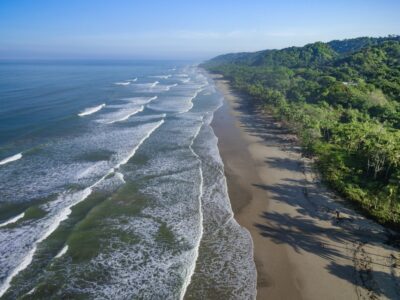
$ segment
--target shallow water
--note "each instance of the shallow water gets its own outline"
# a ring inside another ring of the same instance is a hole
[[[251,299],[255,297],[256,274],[252,254],[252,242],[248,232],[241,228],[234,219],[226,189],[226,184],[216,138],[210,126],[214,111],[223,103],[211,81],[197,67],[175,62],[101,62],[95,63],[74,62],[0,63],[0,124],[0,275],[0,293],[5,300],[18,297],[47,299],[64,297],[99,299],[180,299]]]

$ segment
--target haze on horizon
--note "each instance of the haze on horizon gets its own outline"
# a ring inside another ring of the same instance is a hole
[[[304,0],[300,1],[291,0],[273,1],[257,0],[251,1],[207,0],[197,2],[178,0],[165,1],[155,0],[150,2],[122,0],[114,1],[99,0],[67,1],[1,0],[0,5],[0,59],[55,59],[59,58],[128,59],[204,59],[227,52],[255,51],[265,49],[299,46],[316,41],[325,41],[363,36],[385,36],[391,34],[399,34],[400,24],[400,2],[395,0],[384,0],[380,1],[366,0],[347,1],[343,0],[329,1]]]

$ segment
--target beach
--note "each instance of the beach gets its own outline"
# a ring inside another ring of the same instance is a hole
[[[318,175],[313,169],[311,160],[302,156],[295,136],[270,116],[249,104],[251,100],[232,91],[229,82],[217,75],[212,75],[218,90],[224,96],[224,104],[215,114],[211,124],[218,139],[218,146],[224,164],[230,200],[237,222],[251,233],[254,245],[254,258],[257,270],[257,299],[400,299],[400,253],[391,243],[394,233],[357,213],[344,201],[330,191],[322,184]]]

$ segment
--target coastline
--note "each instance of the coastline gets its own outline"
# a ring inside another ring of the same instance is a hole
[[[288,132],[271,118],[249,106],[244,96],[238,95],[231,90],[228,82],[217,75],[211,75],[217,88],[224,97],[224,104],[214,115],[212,126],[219,140],[218,146],[224,164],[230,198],[236,221],[249,231],[252,237],[254,246],[254,258],[258,272],[257,289],[257,299],[322,299],[395,298],[400,297],[400,286],[399,251],[386,244],[388,232],[385,228],[363,217],[341,204],[341,200],[326,189],[319,182],[318,177],[312,170],[310,161],[302,157],[298,146],[294,143],[295,137]],[[335,215],[336,210],[340,211],[341,217],[338,221]]]

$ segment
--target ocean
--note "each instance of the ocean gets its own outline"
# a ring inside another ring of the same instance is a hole
[[[0,299],[255,299],[256,277],[251,237],[234,219],[228,195],[222,160],[219,154],[216,137],[210,125],[215,111],[221,106],[223,99],[205,73],[194,64],[171,61],[2,61],[0,65]]]

